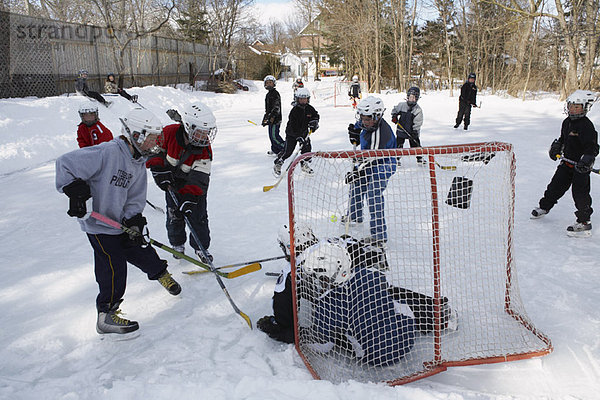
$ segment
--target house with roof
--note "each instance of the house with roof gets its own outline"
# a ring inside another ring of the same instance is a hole
[[[343,65],[333,65],[330,61],[330,59],[326,52],[325,48],[329,43],[328,39],[323,35],[327,30],[326,19],[323,13],[320,13],[303,28],[300,32],[300,48],[299,55],[302,61],[306,66],[306,76],[311,77],[331,76],[340,75],[343,69]]]

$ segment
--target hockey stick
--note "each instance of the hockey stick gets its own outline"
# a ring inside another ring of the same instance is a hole
[[[152,245],[168,252],[180,258],[190,262],[210,272],[210,266],[207,265],[178,251],[151,238],[145,236],[141,233],[125,226],[116,221],[113,220],[108,217],[96,212],[89,212],[83,219],[91,217],[106,224],[115,228],[120,229],[129,234],[138,236],[138,235],[142,236]],[[219,272],[219,275],[225,278],[230,279],[250,273],[259,270],[254,266],[248,266],[229,273]]]
[[[154,210],[158,211],[163,214],[165,213],[163,209],[157,206],[156,206],[150,202],[151,201],[146,200],[146,203],[151,206]]]
[[[275,188],[282,182],[293,162],[296,157],[301,150],[302,145],[299,145],[298,149],[294,152],[293,156],[290,162],[285,170],[280,176],[275,183],[275,184],[271,185],[263,186],[263,192],[267,192]],[[311,135],[312,131],[310,129],[307,137]]]
[[[218,267],[214,268],[218,270],[219,270],[227,268],[230,268],[242,266],[247,266],[264,262],[276,260],[285,258],[287,256],[283,255],[279,256],[261,259],[242,262],[237,263]],[[198,273],[202,273],[205,271],[200,270],[196,271],[185,271],[182,273],[191,275],[194,274]]]
[[[257,123],[254,122],[250,120],[247,120],[247,122],[248,122],[256,126],[257,126]]]
[[[214,266],[210,260],[207,252],[202,246],[198,236],[189,219],[187,215],[184,212],[184,219],[187,226],[194,240],[207,261],[211,272],[213,272],[218,283],[231,305],[235,312],[243,318],[252,330],[252,323],[249,317],[244,313],[240,310],[234,302],[219,275],[223,273],[217,270],[216,270]],[[179,201],[172,187],[170,185],[168,188],[168,192],[172,199],[176,207],[179,208]]]
[[[244,267],[229,273],[229,278],[234,278],[238,276],[244,275],[248,273],[260,270],[263,266],[259,263],[253,263],[247,265]],[[210,270],[201,269],[199,270],[184,271],[181,273],[188,275],[194,275],[206,273],[211,272]],[[219,267],[215,267],[215,270],[219,270],[232,267],[233,266],[223,266]]]
[[[435,162],[435,165],[439,167],[440,169],[445,170],[455,171],[458,168],[455,166],[447,166],[441,165],[437,162]],[[410,137],[413,141],[414,142],[416,142],[415,138],[398,122],[395,124]]]
[[[559,159],[568,163],[572,164],[573,166],[577,165],[577,162],[574,161],[566,158],[561,155],[557,155],[558,159]],[[590,171],[596,174],[600,174],[600,169],[597,169],[591,168]]]

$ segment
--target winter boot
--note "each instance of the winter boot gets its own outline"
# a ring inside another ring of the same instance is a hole
[[[308,175],[314,175],[314,171],[313,170],[309,165],[308,163],[304,162],[305,163],[301,163],[301,168],[304,173]]]
[[[542,217],[547,214],[548,214],[548,211],[544,209],[537,207],[539,208],[535,208],[532,210],[530,218],[533,219],[537,219]]]
[[[281,175],[281,171],[283,163],[278,161],[276,162],[275,163],[273,169],[273,174],[277,177],[279,177]]]
[[[204,252],[200,250],[196,250],[196,254],[201,262],[204,264],[208,265],[213,262],[213,257],[205,248]]]
[[[125,334],[138,330],[139,326],[138,322],[129,320],[121,317],[122,313],[118,308],[119,304],[115,304],[109,312],[99,312],[98,316],[96,329],[98,334],[110,334],[108,333]]]
[[[184,253],[185,249],[185,245],[180,245],[176,246],[173,246],[173,249],[178,252],[183,253]],[[173,257],[176,259],[180,259],[182,258],[177,255],[173,254]]]
[[[174,295],[178,295],[181,291],[181,286],[173,279],[171,274],[166,270],[165,271],[162,275],[161,274],[158,278],[159,283],[171,294]]]
[[[588,221],[586,222],[577,222],[567,227],[567,235],[571,237],[587,237],[591,236],[592,232],[592,224]]]

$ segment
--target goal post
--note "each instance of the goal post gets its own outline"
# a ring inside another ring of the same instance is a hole
[[[291,248],[294,313],[297,350],[313,377],[337,382],[351,380],[403,384],[444,371],[448,367],[517,360],[545,355],[552,351],[551,341],[535,327],[527,315],[520,297],[513,248],[515,181],[515,160],[512,145],[500,142],[385,150],[315,152],[299,156],[288,171],[289,220]],[[314,174],[306,175],[299,166],[309,162]]]

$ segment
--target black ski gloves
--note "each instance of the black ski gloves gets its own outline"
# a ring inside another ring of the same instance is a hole
[[[161,190],[166,191],[168,190],[168,187],[174,183],[174,176],[170,170],[155,170],[157,169],[151,171],[156,184]]]
[[[91,196],[90,187],[86,182],[78,178],[63,188],[63,192],[69,197],[69,207],[67,214],[72,217],[83,218],[87,212],[86,206],[86,202]]]
[[[143,230],[147,223],[146,218],[140,213],[139,213],[128,219],[123,219],[122,224],[125,226],[138,233],[128,233],[128,237],[129,241],[132,245],[139,246],[146,244],[143,235]]]
[[[592,170],[593,164],[594,166],[595,157],[587,154],[584,154],[578,162],[576,166],[575,167],[576,171],[583,174],[588,173]]]
[[[562,152],[562,144],[557,140],[559,139],[555,139],[552,143],[549,150],[549,156],[551,160],[556,161],[561,154]]]
[[[349,124],[348,129],[349,139],[351,144],[354,145],[358,146],[360,143],[360,136],[361,130],[360,128],[356,128],[354,124]]]
[[[170,109],[166,111],[166,113],[172,120],[180,123],[182,122],[182,118],[178,111],[174,109]]]

